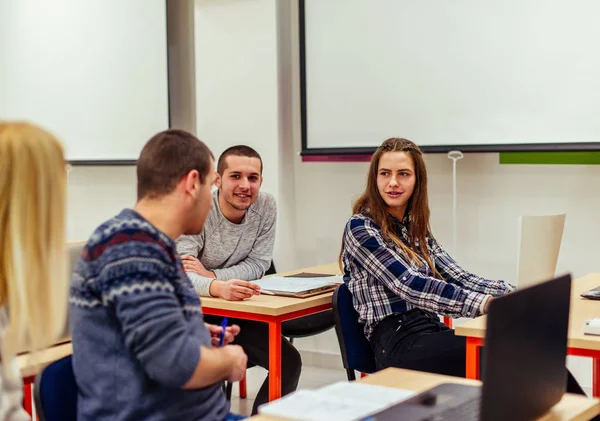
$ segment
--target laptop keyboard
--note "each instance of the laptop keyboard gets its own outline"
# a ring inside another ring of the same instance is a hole
[[[453,384],[441,384],[379,413],[362,421],[396,421],[400,420],[411,421],[480,421],[481,395],[480,387],[467,385]]]
[[[480,403],[480,398],[465,401],[459,405],[446,408],[441,412],[437,413],[433,419],[437,420],[458,421],[476,421],[479,419]]]

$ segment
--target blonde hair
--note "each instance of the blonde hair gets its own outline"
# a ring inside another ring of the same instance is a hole
[[[3,348],[11,355],[24,350],[38,350],[51,344],[63,333],[66,325],[67,303],[69,281],[66,275],[65,228],[66,172],[63,148],[56,138],[44,130],[29,123],[0,121],[0,307],[4,307],[8,313],[8,326],[2,337]]]

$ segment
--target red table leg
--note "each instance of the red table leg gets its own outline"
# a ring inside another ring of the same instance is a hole
[[[31,417],[33,413],[32,408],[32,388],[30,383],[28,384],[24,384],[23,389],[23,407],[26,412],[27,412]]]
[[[600,397],[600,350],[580,348],[570,347],[568,349],[568,355],[575,356],[583,357],[587,357],[592,359],[592,389],[593,397]]]
[[[23,408],[29,415],[33,417],[32,391],[33,385],[35,381],[35,376],[30,376],[22,378],[23,384]]]
[[[482,345],[482,339],[478,338],[468,337],[466,339],[466,378],[471,379],[480,379],[480,348]]]
[[[281,398],[281,329],[282,325],[280,321],[269,322],[269,401]]]
[[[241,399],[246,399],[247,397],[247,389],[246,374],[243,379],[239,382],[239,395]]]
[[[600,358],[598,358],[594,357],[592,361],[593,361],[593,374],[592,372],[593,378],[592,382],[593,384],[593,397],[600,397]]]
[[[313,307],[306,308],[281,315],[268,315],[203,306],[203,313],[207,314],[265,322],[269,324],[269,401],[281,398],[281,347],[282,323],[285,321],[332,309],[331,302]]]

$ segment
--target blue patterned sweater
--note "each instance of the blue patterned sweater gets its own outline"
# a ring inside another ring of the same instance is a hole
[[[201,345],[211,347],[210,334],[204,325],[200,301],[184,271],[173,241],[133,210],[125,209],[117,216],[98,227],[89,240],[74,270],[70,298],[70,314],[73,348],[73,364],[78,387],[78,420],[83,421],[172,421],[223,421],[230,407],[219,384],[196,390],[180,389],[191,377],[199,361]]]

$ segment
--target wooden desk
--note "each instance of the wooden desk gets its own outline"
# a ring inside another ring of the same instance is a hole
[[[593,393],[594,397],[600,397],[600,336],[585,335],[583,332],[584,322],[591,318],[600,317],[600,301],[590,300],[582,298],[580,294],[595,287],[600,286],[600,274],[591,274],[572,281],[570,318],[569,322],[568,343],[568,355],[589,357],[593,358]],[[467,337],[466,364],[466,377],[472,379],[478,379],[480,375],[479,349],[483,344],[486,327],[486,315],[467,322],[455,328],[455,334]]]
[[[458,383],[463,384],[480,385],[479,381],[464,379],[402,369],[390,368],[358,380],[360,382],[370,384],[392,387],[401,388],[420,392],[436,386],[442,383]],[[565,394],[562,400],[551,409],[550,413],[540,419],[546,421],[586,421],[600,413],[600,400],[596,399],[589,399],[583,396],[570,394]],[[250,418],[251,421],[284,421],[284,419],[277,417],[260,415]]]
[[[203,314],[205,314],[250,320],[269,323],[269,400],[281,398],[281,346],[282,322],[289,320],[332,309],[332,292],[301,299],[267,295],[256,296],[244,301],[228,301],[217,298],[201,297]],[[308,272],[328,274],[337,274],[341,273],[337,263],[311,267],[284,273],[278,273],[277,276],[284,276],[302,272]]]
[[[49,348],[34,354],[21,354],[17,356],[17,363],[19,366],[22,379],[34,377],[47,365],[64,357],[72,354],[72,346],[71,342],[66,342],[64,343],[55,345]]]

